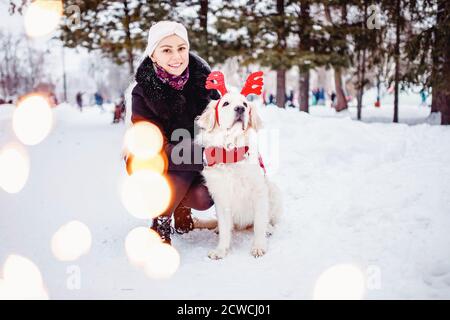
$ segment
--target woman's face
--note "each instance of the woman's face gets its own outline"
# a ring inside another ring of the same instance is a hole
[[[170,74],[178,76],[182,74],[188,66],[189,60],[189,52],[187,43],[183,39],[176,35],[172,35],[162,39],[151,56],[152,61],[155,62]]]

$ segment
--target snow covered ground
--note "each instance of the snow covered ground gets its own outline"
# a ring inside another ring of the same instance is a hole
[[[323,272],[336,265],[351,264],[360,269],[366,279],[364,299],[450,298],[450,128],[425,124],[430,109],[423,107],[401,106],[400,120],[409,123],[422,123],[417,125],[382,123],[392,120],[392,108],[364,108],[363,116],[368,123],[353,121],[355,109],[338,117],[327,107],[311,107],[311,116],[292,109],[283,111],[272,107],[262,108],[261,113],[270,132],[279,134],[279,167],[272,169],[272,177],[283,190],[285,210],[283,218],[269,242],[269,250],[265,257],[256,260],[249,254],[252,236],[251,231],[236,233],[232,243],[232,251],[226,259],[214,262],[207,258],[207,252],[217,244],[217,234],[198,230],[182,236],[174,235],[173,244],[181,256],[181,264],[175,275],[169,280],[152,280],[128,263],[123,241],[130,230],[148,223],[129,215],[121,203],[118,191],[123,171],[121,148],[125,128],[123,124],[111,125],[112,115],[90,108],[81,114],[73,107],[62,105],[54,110],[56,121],[52,133],[39,145],[27,148],[31,164],[29,180],[21,192],[12,195],[0,189],[0,270],[9,254],[18,254],[30,259],[39,267],[50,298],[59,299],[101,298],[132,299],[312,299],[316,283]],[[90,252],[74,262],[59,262],[52,254],[50,243],[53,235],[59,227],[71,220],[80,220],[91,229],[93,243]],[[0,149],[14,139],[11,129],[12,106],[0,106]],[[82,286],[75,290],[66,284],[74,271],[78,269]],[[196,216],[211,216],[214,210],[196,212]]]

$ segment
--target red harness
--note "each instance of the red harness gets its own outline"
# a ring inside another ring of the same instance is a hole
[[[215,119],[218,126],[220,126],[219,123],[219,112],[218,107],[220,102],[220,98],[217,102],[216,106],[215,107]]]
[[[244,160],[248,152],[249,148],[247,145],[242,147],[234,148],[230,150],[226,150],[225,148],[219,147],[209,147],[205,149],[205,154],[208,166],[213,166],[217,164],[224,163],[224,164],[229,163],[236,163],[240,161]],[[264,174],[266,174],[266,170],[261,156],[259,155],[258,159],[260,167],[263,169]]]

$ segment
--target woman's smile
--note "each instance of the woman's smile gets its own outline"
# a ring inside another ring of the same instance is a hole
[[[178,63],[176,64],[169,64],[169,67],[176,69],[180,67],[182,64],[183,63]]]

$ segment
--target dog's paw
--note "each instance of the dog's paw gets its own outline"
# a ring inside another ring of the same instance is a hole
[[[226,249],[221,249],[217,248],[213,250],[211,250],[208,254],[208,256],[210,259],[217,260],[224,258],[227,254],[228,250]]]
[[[265,247],[255,246],[253,248],[252,246],[251,254],[256,258],[263,256],[266,252],[267,250]]]

